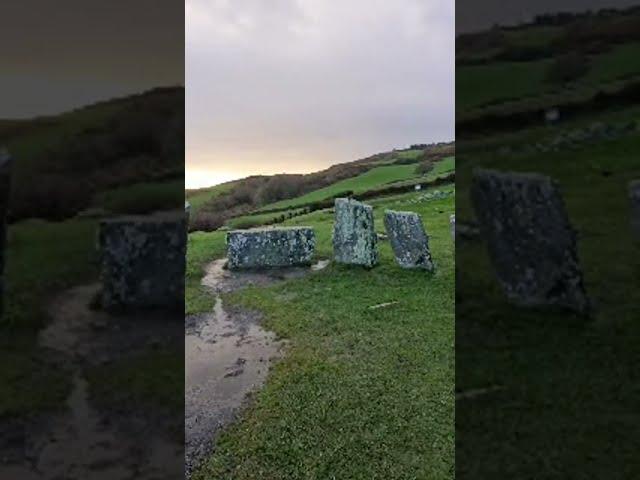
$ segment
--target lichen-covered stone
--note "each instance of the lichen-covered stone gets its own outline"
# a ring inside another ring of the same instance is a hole
[[[335,220],[333,234],[333,246],[335,260],[340,263],[364,266],[370,268],[376,265],[378,261],[377,236],[374,227],[373,207],[351,199],[339,198],[335,200]]]
[[[433,271],[434,267],[429,249],[428,238],[419,215],[413,212],[402,212],[387,210],[384,217],[385,228],[397,262],[402,268],[413,269],[423,269],[429,271]]]
[[[537,174],[508,173],[479,169],[474,172],[471,194],[472,202],[488,245],[489,255],[500,283],[510,301],[523,306],[556,306],[569,309],[582,314],[589,312],[589,304],[583,285],[583,276],[577,259],[576,235],[570,224],[561,196],[555,183],[548,177]]]
[[[279,227],[277,228],[257,228],[245,230],[237,230],[229,231],[226,236],[228,261],[228,268],[233,269],[271,268],[310,265],[315,251],[315,233],[311,227]]]
[[[10,188],[11,168],[11,159],[7,153],[0,151],[0,318],[2,318],[4,302],[4,271],[7,227],[6,226],[6,219],[8,208]]]
[[[186,218],[183,212],[164,212],[146,216],[128,216],[101,221],[99,235],[99,245],[101,256],[102,306],[111,311],[156,307],[170,307],[181,308],[184,303],[184,288],[186,241]]]
[[[631,217],[630,221],[633,235],[636,239],[640,240],[640,180],[637,180],[630,182],[629,186],[630,212]]]

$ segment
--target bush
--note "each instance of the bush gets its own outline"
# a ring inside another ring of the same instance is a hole
[[[194,214],[192,214],[189,223],[189,231],[202,231],[207,232],[214,231],[223,226],[227,218],[222,214],[215,213],[204,211],[199,211]]]
[[[26,183],[14,182],[12,192],[9,217],[10,221],[28,218],[38,218],[56,220],[61,220],[73,216],[89,204],[92,196],[91,186],[81,179],[55,174],[46,174],[39,177],[37,181]]]
[[[434,167],[434,162],[430,159],[426,159],[428,160],[424,160],[416,166],[415,173],[418,175],[425,175],[431,171],[432,171]]]
[[[589,63],[587,58],[584,54],[578,53],[571,53],[557,58],[550,66],[546,74],[546,80],[550,83],[562,84],[574,81],[584,76],[589,71]]]

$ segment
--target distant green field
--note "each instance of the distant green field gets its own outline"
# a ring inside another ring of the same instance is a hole
[[[454,243],[450,235],[449,215],[454,212],[455,195],[441,200],[419,202],[422,192],[413,192],[367,202],[373,206],[377,230],[383,230],[382,217],[386,208],[419,212],[430,235],[430,245],[438,268],[435,274],[398,268],[388,242],[380,242],[381,264],[370,271],[333,264],[317,274],[265,288],[252,288],[224,297],[224,301],[264,313],[264,325],[288,341],[287,353],[270,373],[266,386],[255,394],[250,408],[219,439],[215,452],[195,476],[196,480],[292,479],[451,479],[454,466]],[[212,309],[212,296],[204,297],[196,280],[202,277],[204,264],[224,254],[224,232],[190,234],[187,294],[187,312],[196,313]],[[318,259],[332,257],[331,234],[334,215],[328,211],[318,211],[287,221],[284,225],[311,225],[316,231]],[[385,302],[398,302],[386,308],[369,308]],[[453,191],[453,185],[439,189]]]
[[[441,175],[455,170],[455,157],[448,157],[434,164],[434,169],[425,176],[420,176],[414,174],[407,179],[380,184],[375,184],[373,188],[388,186],[397,186],[431,180]],[[291,212],[297,215],[302,210],[293,208],[282,211],[266,213],[260,213],[240,216],[227,221],[226,225],[232,228],[247,228],[265,223],[280,217],[283,214],[287,215]],[[279,204],[300,205],[308,202],[301,200],[309,195],[324,192],[320,200],[324,200],[336,194],[328,194],[324,193],[332,189],[326,188],[301,197],[300,197],[277,203]],[[361,175],[348,180],[354,180],[363,176]],[[407,165],[415,170],[416,165]],[[337,194],[345,190],[337,189]],[[357,193],[362,193],[369,190],[364,190]],[[263,208],[265,209],[274,207],[268,206]],[[389,167],[378,167],[381,168],[389,169]]]
[[[359,193],[397,181],[420,176],[415,174],[416,164],[410,164],[408,165],[389,165],[374,168],[360,175],[337,182],[327,187],[317,190],[296,198],[281,201],[267,205],[261,209],[261,211],[274,209],[287,208],[291,208],[313,202],[327,199],[344,192],[351,191],[354,193]]]
[[[460,66],[456,72],[456,107],[458,111],[463,111],[491,103],[532,96],[558,91],[560,87],[550,84],[545,84],[546,73],[553,60],[545,59],[530,62],[507,63],[503,62],[477,66]],[[640,75],[640,69],[635,60],[640,54],[640,42],[618,46],[606,53],[592,57],[590,71],[575,84],[575,88],[591,89],[600,84],[633,75]]]
[[[144,214],[159,210],[178,209],[183,207],[184,195],[184,183],[182,179],[168,182],[143,182],[107,191],[100,194],[94,199],[94,206],[101,207],[111,213],[120,214]]]
[[[187,192],[186,197],[191,206],[191,210],[192,214],[199,210],[202,206],[202,205],[215,198],[229,191],[233,188],[234,182],[228,182],[221,184],[206,188],[190,191]]]

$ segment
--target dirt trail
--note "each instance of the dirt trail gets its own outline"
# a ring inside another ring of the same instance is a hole
[[[189,477],[197,465],[214,450],[215,440],[222,428],[232,422],[241,409],[249,395],[264,384],[271,364],[283,355],[284,341],[276,339],[275,335],[260,326],[261,317],[259,313],[224,306],[219,294],[227,293],[249,286],[264,286],[280,281],[300,277],[327,266],[328,261],[322,261],[309,268],[297,268],[244,272],[232,272],[224,269],[225,259],[211,262],[202,283],[217,297],[213,313],[186,318],[185,326],[185,429],[186,449],[185,454],[186,472]]]
[[[98,289],[98,285],[88,285],[74,288],[57,297],[50,307],[51,323],[39,334],[39,344],[60,367],[70,371],[73,381],[73,388],[66,402],[66,407],[61,413],[24,424],[16,424],[14,435],[20,444],[13,461],[0,466],[0,478],[81,480],[80,479],[173,479],[181,477],[184,451],[181,439],[169,433],[171,415],[161,415],[163,422],[154,417],[157,412],[140,411],[110,412],[102,411],[92,405],[85,373],[87,368],[120,359],[128,354],[137,353],[153,345],[157,348],[174,344],[179,337],[175,332],[179,325],[167,314],[160,312],[121,316],[112,316],[104,312],[92,310],[89,306]]]

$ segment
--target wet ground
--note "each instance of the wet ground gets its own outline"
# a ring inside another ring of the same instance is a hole
[[[265,286],[279,281],[301,277],[328,266],[328,261],[321,261],[309,268],[274,269],[261,271],[231,272],[224,268],[225,260],[218,260],[211,263],[202,282],[217,297],[214,311],[209,314],[190,317],[185,320],[185,468],[187,475],[214,449],[216,438],[220,431],[237,416],[249,395],[264,384],[271,364],[282,356],[285,342],[276,338],[274,334],[260,327],[260,313],[224,307],[220,294],[227,293],[249,286]]]
[[[121,412],[97,409],[92,403],[85,374],[88,368],[110,362],[152,348],[175,347],[178,339],[176,315],[160,312],[120,316],[114,316],[89,308],[97,292],[98,285],[88,285],[74,288],[57,297],[50,307],[51,323],[39,335],[39,345],[47,355],[47,360],[70,372],[74,384],[64,409],[54,415],[3,426],[0,436],[9,453],[0,465],[0,478],[29,480],[34,479],[178,479],[183,473],[184,447],[175,432],[178,427],[174,416],[165,412],[136,409],[134,404],[128,404]]]

